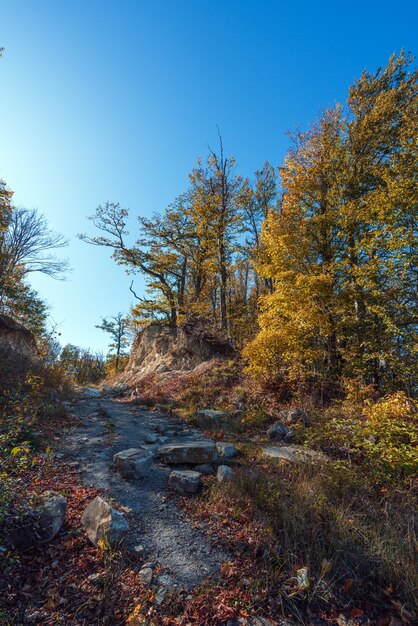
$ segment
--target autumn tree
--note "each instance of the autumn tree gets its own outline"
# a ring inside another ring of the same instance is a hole
[[[264,248],[259,270],[262,275],[273,278],[274,291],[261,299],[260,333],[246,351],[252,369],[267,378],[285,373],[291,380],[300,381],[308,378],[331,385],[342,376],[357,377],[382,389],[391,386],[405,386],[410,392],[417,363],[416,347],[417,196],[416,175],[417,158],[416,145],[417,72],[410,69],[411,59],[402,54],[391,58],[387,67],[372,74],[365,72],[350,90],[346,108],[338,107],[324,113],[308,132],[297,134],[280,172],[283,192],[279,211],[268,215],[261,238]]]
[[[228,287],[234,261],[234,255],[238,250],[240,242],[240,236],[244,232],[243,217],[244,209],[251,197],[248,181],[235,173],[235,160],[224,155],[223,146],[221,136],[219,154],[211,151],[205,165],[200,159],[196,168],[191,172],[190,177],[192,188],[192,202],[196,231],[201,240],[201,244],[207,253],[213,280],[213,286],[211,295],[214,311],[216,311],[219,292],[219,319],[221,328],[228,330]]]

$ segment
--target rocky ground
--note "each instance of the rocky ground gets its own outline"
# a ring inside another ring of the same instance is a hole
[[[86,486],[98,489],[106,499],[112,501],[126,512],[130,527],[128,542],[131,547],[143,545],[143,554],[146,561],[157,564],[172,576],[174,584],[187,589],[196,586],[205,578],[218,572],[222,563],[228,560],[228,555],[213,543],[205,533],[205,528],[194,528],[191,522],[177,505],[168,483],[168,478],[172,468],[155,458],[148,476],[140,479],[124,479],[112,464],[114,455],[126,449],[143,447],[154,450],[164,443],[177,443],[204,440],[199,432],[185,427],[178,420],[167,417],[155,410],[144,410],[133,403],[109,398],[96,397],[87,399],[81,399],[72,406],[71,411],[79,420],[80,425],[70,431],[63,442],[62,455],[64,461],[78,464],[81,480]]]

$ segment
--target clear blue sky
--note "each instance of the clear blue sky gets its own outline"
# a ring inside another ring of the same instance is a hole
[[[206,155],[208,143],[216,147],[216,124],[220,127],[227,152],[236,156],[239,172],[248,177],[267,160],[279,166],[288,147],[287,130],[307,125],[323,107],[344,99],[348,87],[364,68],[374,70],[402,47],[417,54],[418,3],[408,0],[401,2],[294,2],[251,0],[111,0],[0,0],[0,46],[7,48],[0,66],[0,175],[15,192],[16,205],[37,208],[47,216],[52,226],[72,239],[67,253],[74,271],[63,284],[41,277],[33,278],[33,284],[50,304],[53,318],[61,324],[62,341],[105,350],[107,337],[95,327],[101,317],[128,310],[132,300],[128,287],[130,280],[109,258],[108,252],[82,244],[75,236],[92,228],[86,218],[104,200],[119,201],[137,215],[162,209],[188,186],[187,176],[198,155]]]

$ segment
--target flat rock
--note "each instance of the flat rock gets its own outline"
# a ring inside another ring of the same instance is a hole
[[[234,444],[225,442],[216,442],[216,451],[219,458],[226,459],[231,459],[237,455],[237,450]]]
[[[196,418],[198,427],[204,429],[218,429],[226,425],[229,419],[229,413],[221,411],[215,410],[206,409],[202,410],[198,410],[196,414]]]
[[[129,528],[129,526],[123,515],[112,507],[98,495],[86,508],[83,513],[81,520],[83,526],[90,541],[95,545],[100,545],[100,542],[114,546],[120,543],[124,538]]]
[[[293,463],[303,462],[304,463],[322,462],[327,459],[323,453],[319,452],[299,446],[268,446],[262,448],[263,456],[275,459],[284,460]]]
[[[170,473],[169,478],[169,484],[176,492],[182,495],[192,494],[197,493],[200,489],[202,484],[201,479],[201,475],[199,472],[190,470],[175,470]]]
[[[215,443],[212,441],[189,441],[183,442],[163,445],[158,449],[158,453],[167,464],[196,464],[209,463],[213,461],[215,456]]]
[[[150,471],[154,455],[151,451],[138,448],[132,448],[119,452],[113,456],[113,461],[114,465],[123,477],[129,479],[135,479],[142,478],[148,475]]]

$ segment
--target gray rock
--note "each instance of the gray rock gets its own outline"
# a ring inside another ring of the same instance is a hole
[[[64,496],[50,492],[45,492],[42,496],[42,502],[33,508],[29,508],[18,518],[14,518],[6,521],[6,533],[12,544],[16,547],[26,548],[48,542],[54,538],[61,528],[65,517],[67,505],[67,501]]]
[[[305,463],[322,462],[326,460],[326,457],[323,453],[308,449],[301,446],[267,446],[262,449],[263,456],[280,460],[285,460],[291,463]]]
[[[145,443],[150,444],[158,443],[158,436],[154,433],[149,433],[145,436],[144,441]]]
[[[209,463],[213,461],[215,456],[215,443],[212,441],[190,441],[163,445],[159,448],[158,453],[167,464],[196,464]]]
[[[154,603],[160,606],[164,601],[168,591],[168,588],[164,587],[160,587],[154,597]]]
[[[198,472],[204,475],[214,475],[215,473],[213,466],[210,464],[198,464],[200,465],[196,465],[194,469]]]
[[[98,495],[86,508],[82,515],[81,522],[90,541],[97,546],[101,541],[111,546],[115,546],[123,540],[129,528],[129,526],[123,515],[117,511]]]
[[[139,572],[139,577],[144,585],[149,586],[151,583],[153,575],[153,571],[152,568],[148,567],[143,567]]]
[[[231,459],[237,455],[237,450],[234,444],[225,442],[216,442],[216,451],[219,458],[226,459]]]
[[[136,479],[145,477],[149,474],[154,456],[152,452],[147,450],[134,448],[122,451],[114,455],[113,462],[115,466],[122,476],[127,479]]]
[[[280,411],[278,415],[280,419],[285,425],[289,426],[297,424],[301,424],[305,426],[309,425],[309,419],[307,415],[304,411],[299,408],[294,408]]]
[[[82,391],[81,393],[81,397],[86,399],[90,399],[97,398],[101,396],[101,392],[98,389],[90,387],[85,387]]]
[[[225,465],[219,465],[216,477],[218,482],[230,481],[233,475],[233,470],[229,467]]]
[[[143,444],[139,447],[142,449],[148,451],[152,453],[154,457],[158,455],[158,451],[160,446],[159,442],[154,444]]]
[[[203,410],[198,410],[196,415],[197,423],[198,427],[204,429],[218,429],[224,426],[228,423],[229,417],[229,413],[221,411],[215,410],[205,409]]]
[[[192,494],[197,493],[200,489],[202,484],[201,479],[201,475],[198,471],[184,470],[175,470],[170,473],[169,478],[169,484],[176,492],[182,495]]]
[[[294,430],[279,422],[275,422],[267,431],[267,436],[272,440],[276,440],[289,441],[293,439],[295,435],[295,431]]]

